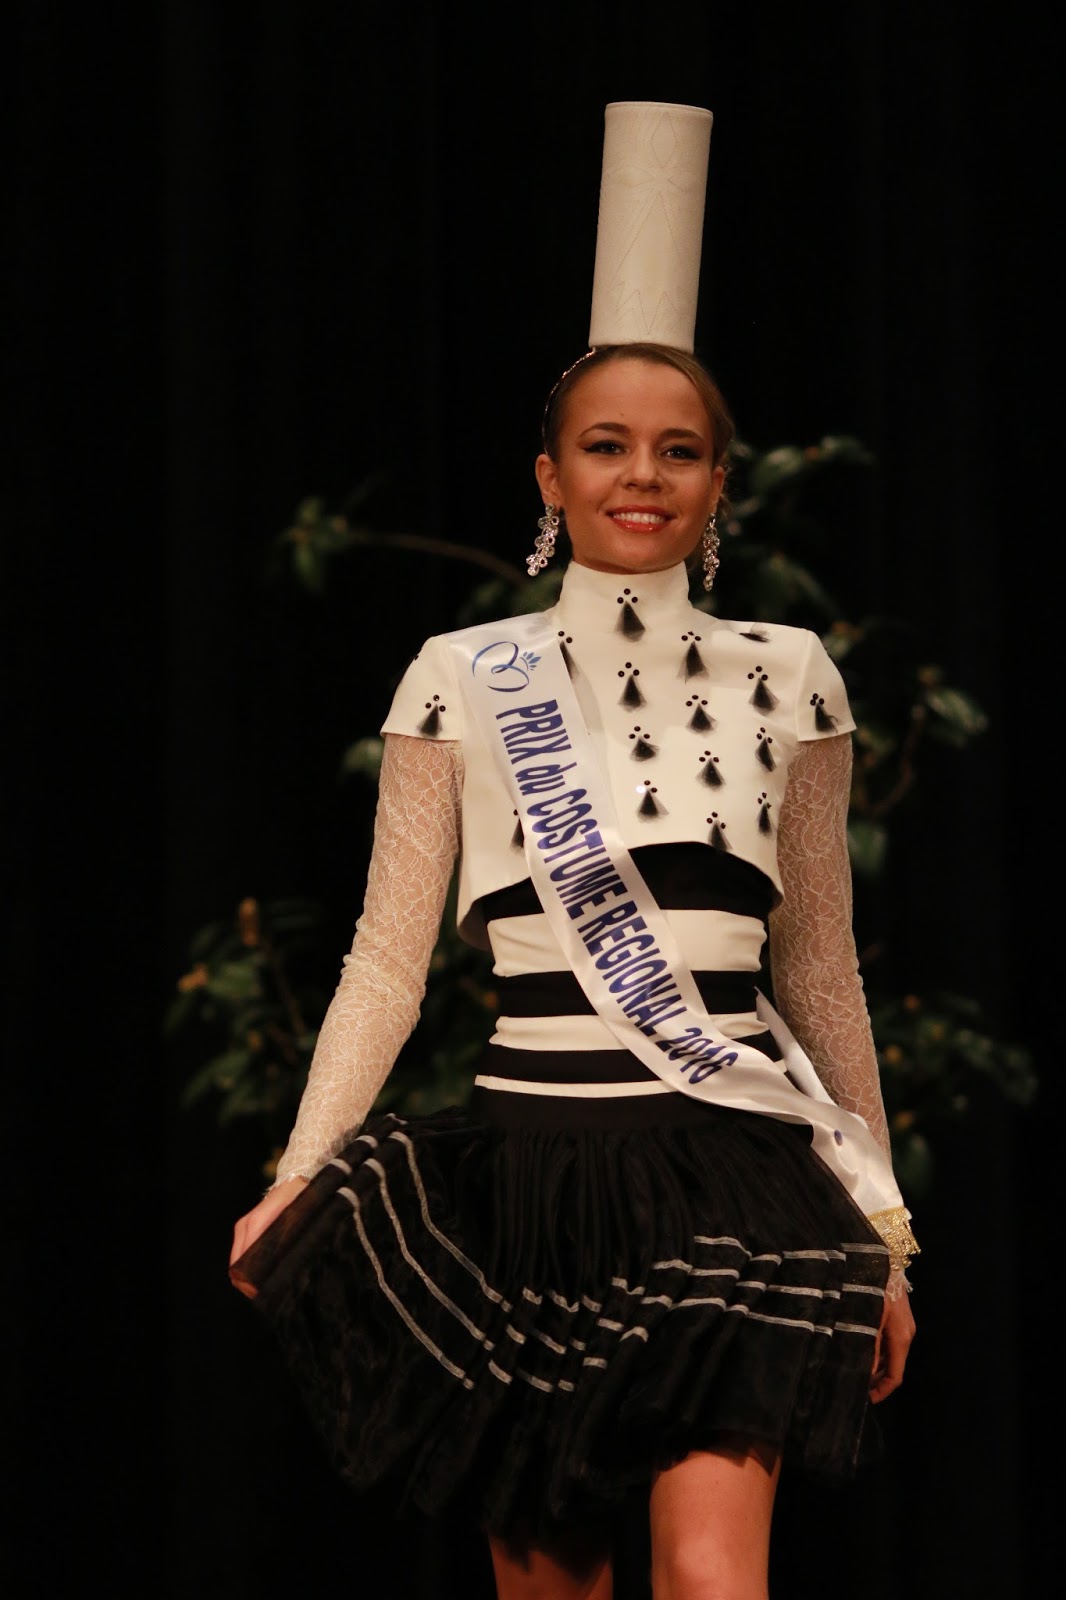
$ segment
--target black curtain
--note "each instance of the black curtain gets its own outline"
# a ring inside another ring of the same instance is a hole
[[[270,1345],[224,1275],[230,1227],[262,1187],[256,1138],[179,1107],[180,1077],[160,1027],[195,928],[228,915],[243,895],[319,894],[332,907],[339,960],[362,900],[371,812],[337,777],[338,752],[382,721],[396,677],[423,636],[452,624],[471,577],[440,556],[364,555],[322,602],[285,599],[262,578],[265,550],[310,493],[338,505],[357,487],[374,525],[477,543],[520,565],[540,509],[531,469],[543,394],[587,341],[604,105],[623,98],[696,102],[715,112],[697,343],[731,398],[743,437],[759,448],[852,433],[875,453],[856,528],[841,527],[831,569],[858,610],[903,616],[992,721],[972,748],[932,762],[893,864],[887,912],[899,979],[979,994],[998,1032],[1035,1050],[1043,1079],[1037,1110],[1016,1114],[994,1092],[943,1136],[914,1279],[919,1332],[906,1388],[884,1408],[887,1463],[856,1489],[832,1496],[786,1485],[775,1543],[776,1596],[1031,1596],[1043,1578],[1051,1495],[1035,1462],[1050,1419],[1049,1214],[1044,1188],[1060,1111],[1040,980],[1055,980],[1042,929],[1054,797],[1046,554],[1053,474],[1051,45],[1025,17],[982,19],[966,4],[775,6],[542,3],[531,9],[182,1],[102,9],[18,0],[9,20],[5,211],[10,464],[5,476],[7,1110],[14,1219],[5,1331],[13,1581],[22,1595],[77,1580],[189,1600],[345,1584],[357,1592],[488,1594],[484,1553],[472,1535],[389,1528],[386,1507],[350,1503],[323,1463]],[[639,1534],[620,1580],[643,1600]]]

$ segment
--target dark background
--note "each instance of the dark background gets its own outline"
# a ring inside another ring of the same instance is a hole
[[[361,903],[369,838],[366,800],[337,781],[339,751],[382,721],[396,675],[423,636],[447,626],[471,576],[438,557],[361,556],[324,603],[280,598],[260,580],[265,550],[308,493],[336,502],[366,481],[377,525],[477,543],[521,564],[540,509],[531,468],[544,392],[587,342],[604,105],[617,98],[696,102],[714,110],[698,342],[733,403],[742,436],[760,449],[848,432],[867,442],[877,459],[832,561],[857,611],[903,615],[992,721],[980,741],[930,772],[889,878],[900,977],[979,994],[997,1031],[1037,1052],[1042,1095],[1028,1114],[993,1096],[941,1138],[934,1194],[915,1218],[924,1253],[913,1274],[919,1332],[907,1385],[884,1412],[888,1462],[845,1495],[785,1488],[776,1538],[777,1596],[1027,1597],[1043,1592],[1053,1510],[1044,1447],[1060,1437],[1051,1343],[1052,1222],[1041,1179],[1055,1160],[1058,1052],[1046,1050],[1039,985],[1056,977],[1043,930],[1056,793],[1048,572],[1058,393],[1049,297],[1055,238],[1052,47],[1022,7],[988,15],[962,4],[428,6],[166,3],[93,7],[18,0],[6,23],[5,372],[10,399],[4,495],[6,1112],[11,1224],[4,1321],[11,1594],[106,1592],[234,1600],[260,1593],[483,1593],[483,1556],[460,1531],[391,1530],[382,1508],[351,1503],[326,1470],[261,1328],[224,1276],[230,1229],[262,1187],[256,1139],[177,1107],[180,1079],[160,1024],[194,931],[247,895],[320,894],[336,914],[338,963]]]

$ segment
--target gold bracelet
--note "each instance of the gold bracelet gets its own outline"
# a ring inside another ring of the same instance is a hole
[[[882,1238],[888,1250],[891,1268],[906,1271],[913,1257],[921,1252],[910,1226],[910,1213],[904,1206],[883,1210],[872,1214],[867,1218]]]

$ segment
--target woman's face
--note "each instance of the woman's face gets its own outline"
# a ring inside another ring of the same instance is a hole
[[[623,357],[600,365],[581,377],[568,396],[555,461],[542,453],[535,466],[543,499],[564,511],[575,562],[600,571],[627,574],[663,570],[685,559],[695,547],[719,498],[725,469],[714,466],[711,426],[699,394],[686,376],[669,365]]]

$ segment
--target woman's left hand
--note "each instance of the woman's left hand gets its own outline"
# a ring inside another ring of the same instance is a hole
[[[869,1393],[871,1401],[875,1404],[883,1400],[901,1385],[909,1351],[916,1329],[909,1295],[906,1291],[886,1300],[877,1338]]]

